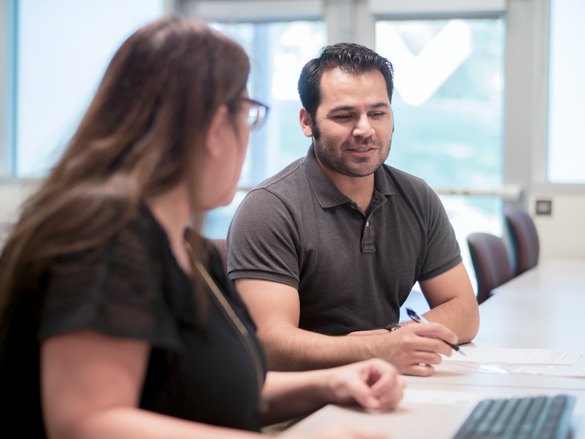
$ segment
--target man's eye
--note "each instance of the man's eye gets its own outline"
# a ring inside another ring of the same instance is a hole
[[[377,113],[372,113],[371,116],[374,117],[381,117],[385,115],[385,113],[383,112],[375,112]]]
[[[333,117],[336,119],[339,120],[346,120],[351,118],[351,115],[337,115]]]

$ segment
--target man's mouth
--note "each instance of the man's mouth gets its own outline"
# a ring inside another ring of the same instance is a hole
[[[374,149],[375,148],[367,147],[355,147],[350,149],[357,152],[366,152]]]

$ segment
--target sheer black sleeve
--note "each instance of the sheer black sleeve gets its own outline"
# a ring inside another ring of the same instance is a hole
[[[178,326],[180,322],[173,309],[173,302],[165,297],[163,261],[155,239],[157,232],[148,218],[140,218],[131,222],[127,227],[97,248],[59,258],[50,268],[46,297],[42,312],[39,336],[42,340],[54,335],[82,328],[94,329],[109,335],[142,339],[150,342],[153,346],[182,351],[184,347],[179,336]],[[192,298],[184,298],[189,302]]]

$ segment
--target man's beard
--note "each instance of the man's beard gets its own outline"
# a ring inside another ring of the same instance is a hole
[[[391,143],[391,137],[386,151],[384,154],[384,144],[380,141],[374,141],[367,139],[356,139],[355,144],[351,145],[346,142],[342,143],[340,152],[349,147],[373,145],[381,154],[376,161],[369,166],[360,168],[358,164],[350,162],[334,154],[337,149],[333,141],[329,140],[326,135],[323,139],[321,133],[316,123],[315,124],[312,119],[311,124],[315,154],[322,165],[331,170],[340,174],[351,177],[364,177],[372,174],[382,165],[389,155]],[[370,159],[364,158],[363,162],[367,163]]]

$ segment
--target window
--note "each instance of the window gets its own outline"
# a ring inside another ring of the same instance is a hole
[[[585,88],[581,87],[582,80],[585,76],[585,58],[581,45],[585,38],[585,29],[582,25],[582,20],[585,15],[585,3],[578,0],[551,0],[550,9],[549,80],[548,147],[548,181],[552,183],[566,183],[581,184],[585,183],[585,149],[582,138],[581,125],[585,117],[585,109],[582,104],[585,100]]]
[[[389,164],[424,178],[432,187],[459,186],[482,188],[499,186],[502,182],[503,60],[504,36],[501,20],[479,19],[472,20],[378,21],[376,28],[377,51],[393,63],[395,70],[395,91],[393,99],[395,130]]]
[[[249,189],[276,173],[297,159],[305,156],[311,142],[303,133],[298,122],[301,105],[297,90],[298,77],[304,64],[317,55],[319,51],[326,43],[326,28],[324,22],[314,21],[294,21],[253,24],[249,23],[227,24],[213,24],[215,28],[237,40],[246,50],[250,56],[252,65],[248,88],[251,97],[264,103],[270,107],[269,117],[263,128],[251,134],[248,151],[239,184],[242,190],[237,193],[232,203],[228,206],[211,211],[207,216],[205,235],[211,238],[225,238],[229,225],[237,207]]]
[[[383,20],[376,23],[376,37],[377,51],[391,61],[395,70],[395,90],[392,103],[395,125],[392,147],[387,164],[422,178],[440,193],[442,188],[493,189],[502,185],[504,28],[502,19],[483,19],[423,20]],[[479,230],[501,235],[502,201],[500,197],[469,196],[442,196],[442,200],[455,230],[468,271],[472,274],[466,239],[469,234]]]
[[[43,177],[59,158],[66,144],[73,133],[91,99],[106,68],[115,51],[130,34],[143,25],[163,15],[163,0],[102,0],[95,2],[72,0],[19,0],[17,4],[16,23],[16,65],[15,122],[13,144],[14,152],[14,174],[19,177]]]

